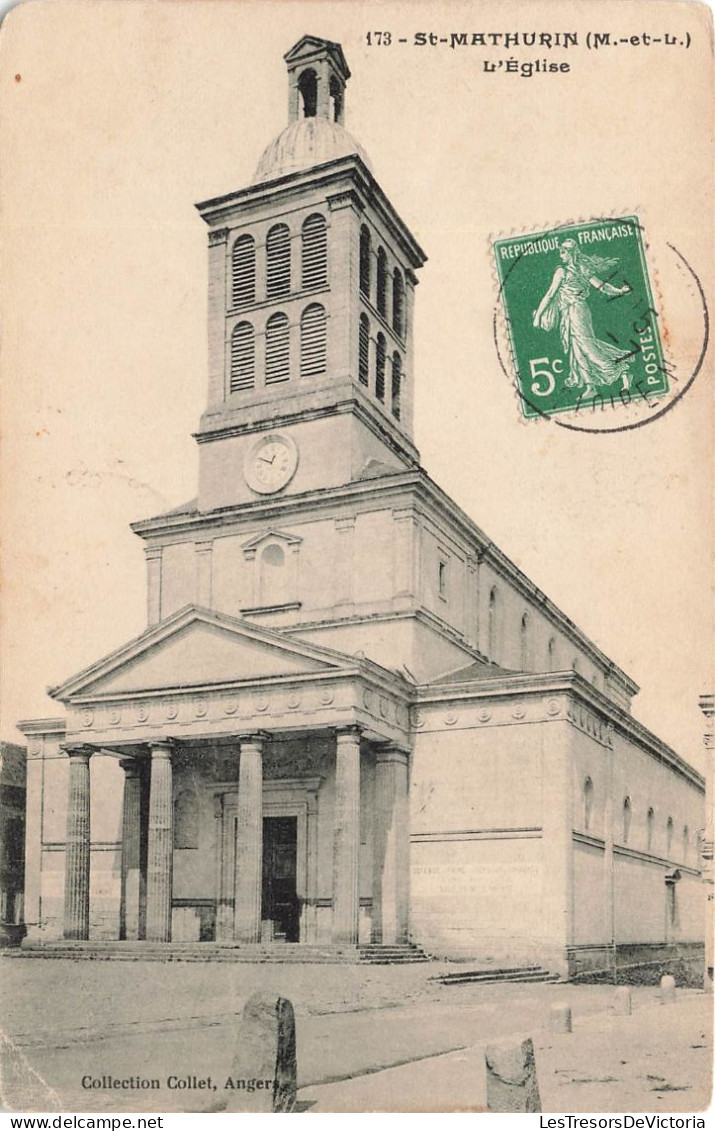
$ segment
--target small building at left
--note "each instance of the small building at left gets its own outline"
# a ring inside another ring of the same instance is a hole
[[[24,858],[26,771],[26,749],[22,746],[2,741],[0,745],[0,946],[18,945],[25,933],[24,918]]]

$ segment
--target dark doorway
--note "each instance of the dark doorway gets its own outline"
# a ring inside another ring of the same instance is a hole
[[[264,817],[263,822],[263,858],[262,921],[273,921],[274,937],[276,941],[299,942],[299,904],[296,889],[297,842],[297,817]]]

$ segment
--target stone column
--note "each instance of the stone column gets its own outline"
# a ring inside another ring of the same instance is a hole
[[[171,941],[171,918],[173,851],[173,805],[172,760],[173,743],[168,739],[148,743],[151,755],[146,908],[146,940],[165,942]]]
[[[234,895],[233,887],[235,838],[233,834],[232,823],[227,813],[225,795],[220,794],[214,797],[214,815],[215,819],[217,856],[216,865],[216,913],[215,936],[216,941],[233,941]]]
[[[119,760],[124,773],[121,874],[120,939],[137,940],[139,936],[140,860],[141,816],[141,782],[139,766],[134,758]]]
[[[336,730],[336,761],[333,866],[333,912],[332,941],[337,944],[355,946],[358,941],[359,911],[360,782],[360,728],[352,726]]]
[[[93,749],[88,746],[64,747],[69,759],[69,772],[65,863],[64,938],[69,939],[87,940],[89,936],[90,841],[90,779],[89,762]]]
[[[386,944],[403,943],[407,941],[408,923],[409,845],[408,796],[408,752],[391,746],[386,746],[376,751],[375,810],[376,815],[373,848],[372,942]]]
[[[239,777],[236,832],[234,936],[237,941],[245,943],[259,943],[261,939],[262,877],[263,773],[263,749],[268,735],[261,733],[241,737],[240,748]]]
[[[715,876],[713,843],[715,838],[714,824],[715,820],[714,808],[715,802],[713,751],[715,744],[713,737],[713,727],[715,715],[715,696],[711,693],[700,696],[699,705],[706,719],[706,728],[703,736],[706,760],[704,771],[706,791],[705,796],[705,821],[701,839],[701,859],[699,863],[702,870],[702,878],[705,889],[705,954],[703,987],[706,992],[713,993],[713,966],[714,960],[713,915],[715,907]]]

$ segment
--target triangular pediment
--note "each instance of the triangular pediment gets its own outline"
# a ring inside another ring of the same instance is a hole
[[[284,59],[289,65],[298,63],[306,59],[312,59],[317,55],[325,53],[331,57],[338,70],[342,72],[345,79],[349,78],[350,72],[341,45],[336,42],[309,35],[305,35],[284,55]]]
[[[304,643],[238,619],[191,607],[159,624],[50,692],[54,698],[64,701],[96,695],[106,697],[153,691],[249,682],[276,677],[291,677],[353,669],[356,661],[337,652]]]

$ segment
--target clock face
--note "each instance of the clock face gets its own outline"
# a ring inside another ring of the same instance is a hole
[[[295,443],[286,437],[276,434],[268,434],[256,442],[248,451],[244,467],[246,481],[251,489],[259,493],[272,493],[286,486],[293,476],[297,467],[298,453]]]

